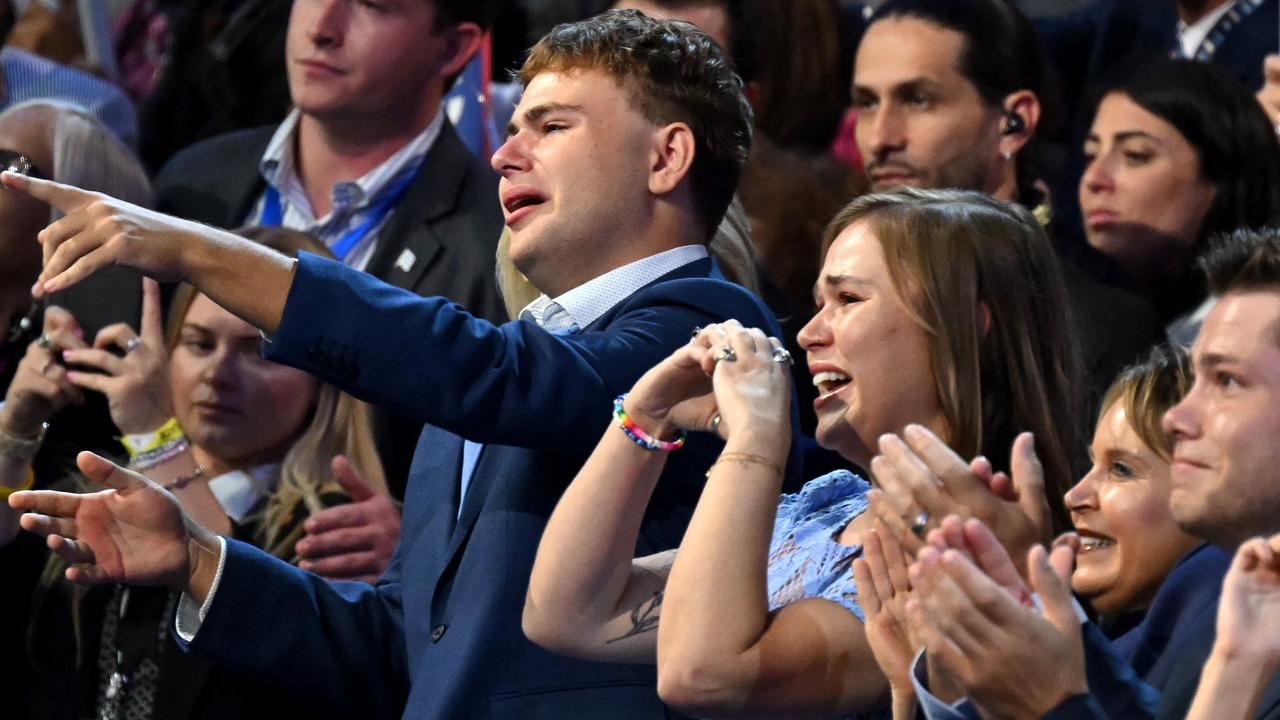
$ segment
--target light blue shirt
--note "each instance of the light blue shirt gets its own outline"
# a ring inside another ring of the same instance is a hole
[[[520,312],[519,321],[532,321],[551,334],[569,335],[578,333],[601,317],[620,302],[640,289],[677,268],[709,256],[705,245],[687,245],[668,250],[628,264],[597,277],[553,299],[544,294],[535,299]],[[458,511],[460,516],[468,487],[484,445],[467,440],[464,444],[461,473]]]
[[[367,219],[368,211],[407,177],[418,173],[427,154],[440,134],[446,114],[438,111],[426,128],[385,161],[358,179],[334,184],[330,191],[331,209],[324,217],[316,218],[297,172],[296,139],[301,112],[295,109],[281,124],[273,135],[259,163],[259,171],[264,180],[279,194],[282,211],[281,226],[310,233],[331,247],[344,235]],[[378,236],[393,212],[385,214],[341,261],[348,266],[363,270],[373,256]],[[255,204],[244,223],[252,225],[261,223],[265,205],[265,193]]]
[[[4,97],[0,99],[0,109],[31,100],[52,100],[71,104],[92,115],[130,148],[136,147],[138,130],[136,111],[130,100],[121,89],[110,83],[88,74],[14,47],[4,47],[0,52],[0,70],[4,74],[5,90]],[[45,173],[52,173],[54,168],[41,168]]]

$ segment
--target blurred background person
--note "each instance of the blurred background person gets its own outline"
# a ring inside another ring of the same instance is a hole
[[[47,311],[42,335],[28,349],[7,392],[0,418],[0,485],[9,488],[32,485],[31,455],[41,442],[41,426],[63,406],[81,401],[87,390],[105,394],[134,466],[165,486],[193,518],[211,530],[251,542],[284,559],[297,561],[295,549],[308,515],[346,500],[353,475],[385,492],[366,405],[301,372],[260,358],[261,333],[188,286],[181,286],[173,300],[167,332],[161,329],[159,292],[154,283],[147,292],[140,335],[127,324],[115,324],[87,337],[69,312],[55,306]],[[303,711],[320,718],[330,716],[304,699],[180,651],[170,636],[177,596],[162,588],[106,586],[89,589],[72,585],[64,576],[67,564],[51,553],[31,605],[22,665],[29,713],[41,718],[122,717],[283,717]],[[325,252],[320,243],[300,233],[276,229],[248,229],[243,234],[281,252]],[[0,526],[6,544],[17,533],[17,514],[4,506]],[[71,474],[53,485],[79,492],[94,491],[83,478]]]
[[[1088,164],[1078,186],[1087,244],[1109,261],[1115,281],[1149,298],[1158,310],[1171,340],[1186,345],[1193,341],[1206,311],[1207,288],[1194,263],[1216,235],[1239,228],[1260,227],[1280,218],[1280,148],[1273,127],[1247,90],[1218,67],[1184,60],[1157,60],[1146,64],[1103,92],[1083,149]]]

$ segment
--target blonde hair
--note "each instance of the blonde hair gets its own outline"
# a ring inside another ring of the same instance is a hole
[[[965,459],[983,454],[999,467],[1006,463],[1013,440],[1022,430],[1034,432],[1037,452],[1044,468],[1046,490],[1056,525],[1064,530],[1068,523],[1061,496],[1074,481],[1073,460],[1080,438],[1080,363],[1060,268],[1046,234],[1028,210],[973,191],[904,189],[862,196],[845,207],[827,227],[823,255],[842,230],[863,221],[881,244],[893,285],[913,318],[927,334],[937,396],[949,426],[948,444]]]
[[[386,493],[385,476],[372,431],[372,412],[370,406],[326,383],[319,383],[316,402],[308,423],[299,433],[282,460],[279,478],[274,492],[268,499],[265,514],[263,548],[285,559],[292,559],[294,542],[299,529],[291,521],[303,506],[311,515],[323,509],[322,494],[344,492],[332,476],[330,461],[337,454],[345,455],[355,470],[377,491]],[[301,232],[282,228],[250,227],[234,231],[239,235],[291,256],[302,250],[332,258],[326,247],[313,237]],[[181,284],[173,295],[166,333],[166,343],[171,353],[176,346],[185,317],[198,292],[192,285]]]
[[[1173,441],[1162,427],[1163,415],[1186,395],[1193,383],[1193,373],[1188,353],[1180,346],[1168,344],[1154,346],[1144,361],[1124,369],[1106,390],[1101,401],[1098,422],[1119,402],[1123,405],[1128,423],[1144,444],[1166,462],[1172,462]]]

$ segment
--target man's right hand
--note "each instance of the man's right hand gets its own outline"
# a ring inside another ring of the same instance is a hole
[[[47,546],[70,565],[66,572],[67,579],[78,584],[93,585],[110,582],[139,585],[159,585],[186,592],[201,603],[209,591],[219,560],[220,546],[215,536],[186,519],[176,499],[159,485],[90,452],[81,452],[77,457],[78,468],[92,481],[108,488],[95,493],[77,494],[52,491],[24,491],[10,495],[10,507],[25,513],[20,520],[23,529],[47,537]]]
[[[48,226],[38,235],[43,247],[44,268],[32,291],[37,296],[63,290],[75,284],[100,269],[112,265],[126,265],[163,281],[178,281],[186,275],[183,236],[199,225],[158,213],[98,193],[51,181],[32,178],[5,171],[0,177],[4,186],[46,203],[64,213],[64,217]]]

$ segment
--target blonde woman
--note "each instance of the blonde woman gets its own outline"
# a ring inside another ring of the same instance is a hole
[[[260,357],[261,334],[187,285],[174,294],[167,333],[161,329],[158,288],[148,280],[140,335],[126,324],[107,326],[89,343],[79,336],[75,317],[55,307],[47,311],[44,334],[27,350],[0,411],[1,486],[25,485],[30,451],[38,445],[43,422],[64,404],[80,401],[86,391],[104,392],[133,466],[165,486],[192,518],[217,532],[251,542],[286,560],[297,561],[296,547],[310,514],[345,501],[354,476],[383,491],[386,487],[371,435],[368,406],[297,370],[269,362]],[[78,588],[65,580],[66,564],[51,555],[35,601],[28,636],[30,712],[38,717],[161,718],[327,716],[304,700],[181,653],[170,637],[178,597],[160,588]],[[242,233],[278,251],[324,253],[323,247],[308,236],[293,231],[257,229]],[[89,491],[78,477],[68,483]]]

